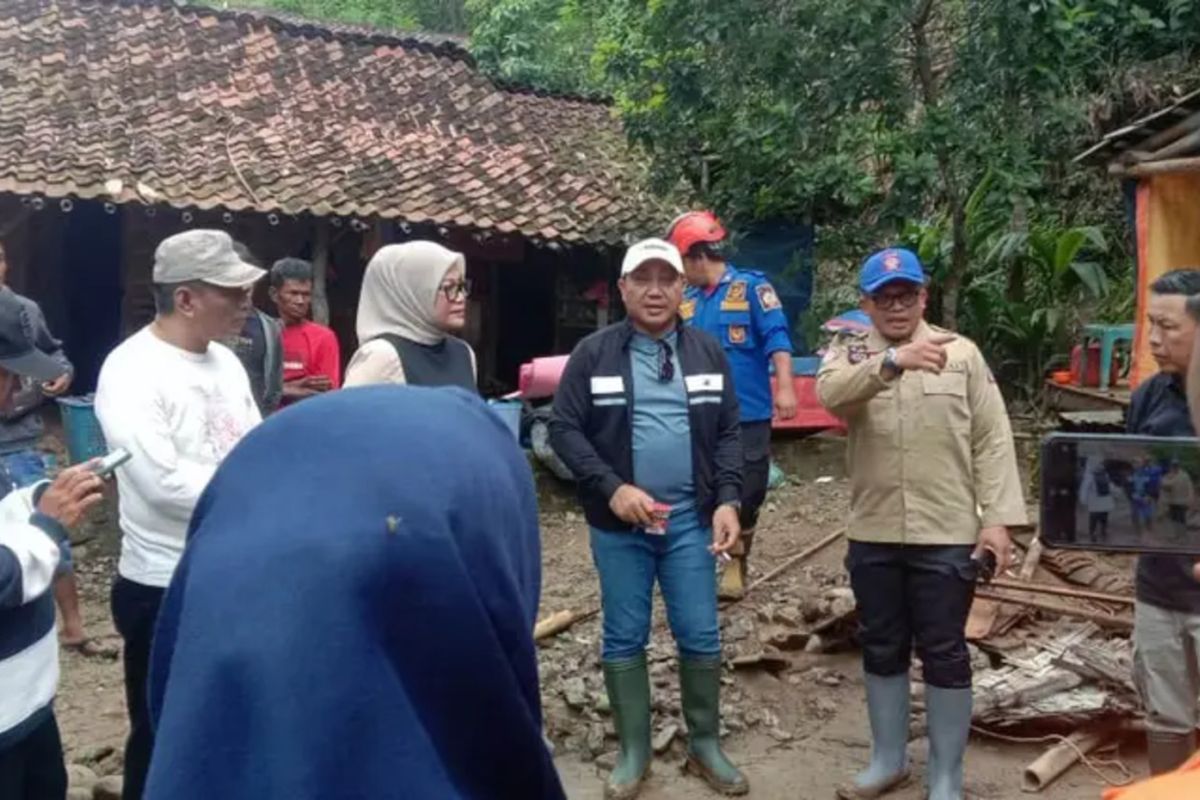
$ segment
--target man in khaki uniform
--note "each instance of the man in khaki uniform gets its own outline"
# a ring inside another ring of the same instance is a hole
[[[918,258],[906,249],[888,249],[866,260],[860,278],[862,305],[874,324],[869,333],[840,333],[827,352],[817,379],[821,403],[848,423],[852,492],[847,565],[859,610],[872,744],[871,764],[837,794],[843,798],[874,798],[908,781],[909,675],[911,649],[915,642],[924,670],[930,752],[927,780],[930,800],[961,800],[964,756],[971,718],[971,671],[964,630],[984,551],[994,554],[999,572],[1007,568],[1013,553],[1007,527],[1026,523],[1026,515],[1009,423],[1001,394],[980,351],[970,340],[925,324],[925,274]]]

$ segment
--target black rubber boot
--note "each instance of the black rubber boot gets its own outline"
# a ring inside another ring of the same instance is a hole
[[[619,756],[606,784],[605,800],[631,800],[637,796],[649,772],[652,754],[651,741],[651,704],[649,678],[645,653],[631,659],[602,663],[606,687],[620,744]]]
[[[1194,733],[1178,734],[1148,731],[1147,738],[1148,759],[1151,775],[1160,775],[1174,771],[1192,756],[1196,749]]]
[[[689,734],[689,743],[685,768],[702,778],[715,790],[724,795],[743,795],[749,792],[749,784],[746,778],[730,761],[721,749],[719,735],[720,722],[719,701],[721,662],[719,657],[704,659],[692,659],[681,656],[679,662],[682,707]]]

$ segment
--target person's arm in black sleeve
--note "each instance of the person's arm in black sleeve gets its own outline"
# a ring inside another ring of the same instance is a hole
[[[1144,394],[1144,390],[1139,392],[1135,390],[1131,397],[1131,401],[1126,413],[1126,434],[1138,434],[1141,421]]]
[[[723,375],[723,389],[720,409],[717,447],[714,461],[717,505],[740,502],[742,486],[743,458],[740,428],[740,410],[728,361],[723,350],[714,342],[711,352]]]
[[[590,389],[591,356],[578,346],[569,359],[556,392],[549,427],[551,447],[572,473],[582,489],[590,493],[596,493],[608,501],[623,483],[611,466],[605,463],[585,434],[586,420],[591,410]]]

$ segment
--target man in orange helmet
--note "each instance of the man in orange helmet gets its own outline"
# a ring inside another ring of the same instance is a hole
[[[679,312],[685,321],[717,337],[727,354],[739,402],[744,463],[740,516],[742,535],[722,576],[720,594],[723,599],[739,598],[745,591],[748,558],[760,507],[765,499],[769,475],[771,418],[775,414],[786,420],[795,416],[797,407],[792,370],[792,350],[788,323],[777,294],[763,273],[728,264],[722,246],[728,236],[718,218],[710,211],[695,211],[679,216],[670,226],[666,237],[682,254],[689,286]],[[769,378],[772,365],[777,379],[774,399]]]

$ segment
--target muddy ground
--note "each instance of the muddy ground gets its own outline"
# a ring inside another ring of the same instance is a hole
[[[852,648],[833,653],[786,652],[787,668],[774,674],[758,668],[728,672],[723,698],[727,750],[748,773],[755,798],[798,800],[832,798],[835,785],[856,769],[868,755],[867,723],[858,655]],[[616,748],[599,670],[599,620],[580,623],[540,648],[546,726],[568,794],[574,800],[602,798],[602,775]],[[752,578],[840,527],[848,506],[840,441],[813,439],[777,445],[777,456],[791,479],[772,493],[759,528]],[[824,609],[820,601],[844,588],[844,544],[839,543],[759,589],[745,601],[723,612],[722,626],[726,655],[733,658],[762,650],[761,640],[797,629]],[[98,764],[100,773],[118,772],[125,725],[121,663],[64,653],[58,711],[69,763],[79,760]],[[584,525],[569,492],[546,476],[540,476],[544,562],[543,613],[589,608],[597,602],[598,591]],[[1022,769],[1041,752],[1042,746],[1001,743],[975,736],[967,756],[968,790],[980,798],[1018,798]],[[108,590],[116,564],[111,520],[77,553],[88,631],[117,643],[108,610]],[[665,741],[679,721],[672,643],[659,607],[651,655],[655,685],[655,732]],[[681,774],[682,733],[664,747],[643,797],[647,800],[677,800],[716,796],[693,778]],[[1079,765],[1042,794],[1049,800],[1097,800],[1103,787],[1098,777]],[[917,775],[925,763],[925,743],[919,739],[910,746]],[[1144,755],[1134,752],[1120,755],[1137,773],[1144,771]],[[893,797],[914,800],[923,796],[917,782]]]

